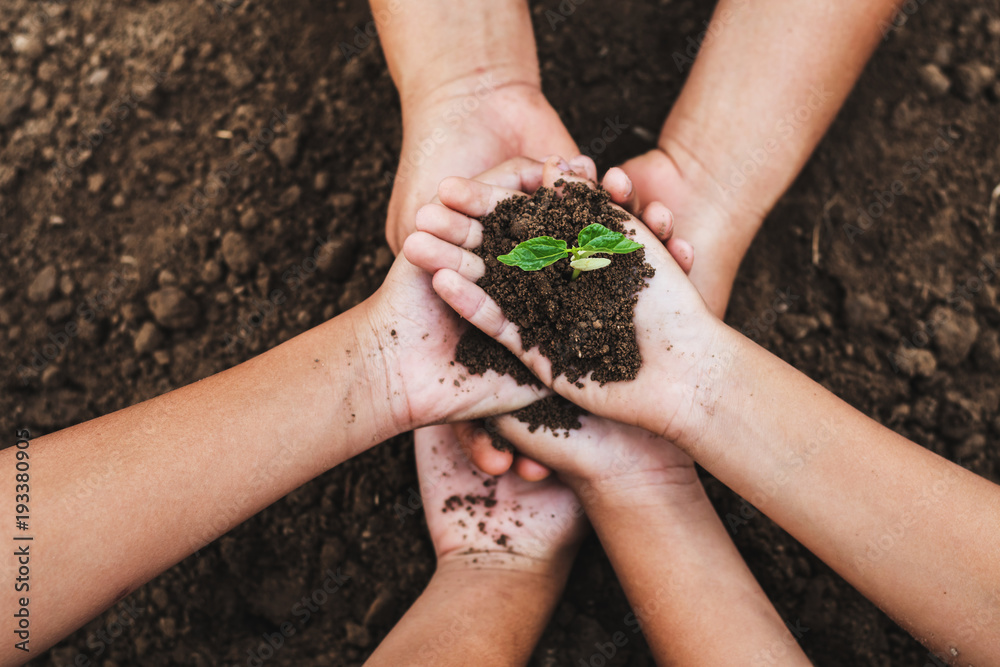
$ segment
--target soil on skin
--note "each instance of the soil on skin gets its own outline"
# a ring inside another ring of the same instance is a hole
[[[622,222],[629,216],[612,206],[607,191],[589,189],[584,183],[556,183],[563,188],[563,197],[550,188],[541,188],[530,197],[513,197],[499,203],[493,212],[482,219],[483,244],[473,251],[485,261],[485,275],[477,282],[497,303],[509,320],[518,326],[524,349],[538,348],[551,362],[553,379],[563,374],[570,383],[588,377],[600,383],[634,380],[641,363],[632,319],[638,292],[655,271],[646,263],[644,250],[613,256],[611,264],[603,269],[582,273],[577,280],[571,280],[572,269],[567,261],[560,261],[537,271],[527,271],[498,262],[497,257],[509,252],[522,241],[541,236],[549,236],[567,241],[570,247],[575,247],[578,233],[589,224],[598,223],[614,231],[625,232]],[[480,351],[470,343],[461,348],[461,364],[482,363]]]
[[[377,40],[366,44],[371,9],[364,0],[157,0],[47,2],[4,0],[0,20],[0,293],[0,431],[13,446],[15,429],[28,428],[35,437],[120,409],[233,366],[359,303],[378,287],[392,260],[382,233],[402,136],[398,100]],[[994,482],[1000,481],[1000,337],[1000,279],[989,260],[996,255],[1000,221],[989,218],[990,197],[1000,174],[997,78],[976,76],[983,65],[1000,70],[1000,7],[996,0],[925,2],[900,25],[884,27],[885,38],[832,128],[756,239],[737,279],[726,321],[870,416],[914,441]],[[30,663],[46,667],[81,664],[155,667],[245,665],[269,646],[263,636],[291,621],[297,630],[264,666],[359,666],[428,583],[436,562],[421,512],[400,515],[418,489],[411,436],[403,436],[360,455],[295,491],[126,597],[135,618],[118,604]],[[714,4],[692,0],[567,3],[545,0],[531,3],[545,93],[581,146],[605,170],[651,147],[682,85]],[[938,664],[918,642],[749,503],[704,474],[708,494],[752,571],[817,667]],[[599,541],[592,536],[582,546],[560,603],[531,660],[533,667],[591,664],[651,667],[654,663]],[[329,570],[351,578],[305,622],[292,609],[323,586]],[[289,119],[251,160],[237,151],[247,137],[261,138],[276,109]],[[762,89],[796,133],[810,99],[781,100]],[[752,156],[737,156],[724,184],[736,189]],[[188,298],[170,301],[148,297],[169,286]],[[950,125],[961,138],[940,148],[940,131]],[[44,356],[51,335],[64,343],[51,361]],[[282,289],[283,302],[269,308],[266,294]],[[339,44],[360,45],[348,62]],[[83,484],[77,496],[85,504],[92,488]],[[427,158],[417,153],[402,156],[411,165]],[[742,29],[738,12],[724,30]],[[859,207],[875,215],[859,226]],[[17,368],[41,366],[22,380]],[[62,339],[70,321],[77,335]]]

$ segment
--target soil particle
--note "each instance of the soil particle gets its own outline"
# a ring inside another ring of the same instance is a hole
[[[938,65],[933,63],[929,63],[918,69],[918,76],[925,89],[933,96],[940,96],[946,94],[949,90],[951,86],[951,82]]]
[[[902,373],[909,377],[932,377],[937,369],[937,361],[934,355],[930,350],[910,347],[901,344],[893,356],[894,362]]]
[[[242,233],[235,231],[229,231],[223,237],[221,246],[222,256],[227,266],[238,275],[245,275],[251,272],[258,262],[257,247],[248,240]]]
[[[957,312],[945,306],[940,306],[932,310],[928,321],[936,324],[933,333],[934,343],[938,353],[937,358],[943,366],[957,366],[967,358],[979,334],[979,327],[975,317]]]
[[[142,326],[137,333],[135,337],[133,346],[136,353],[141,355],[153,352],[162,343],[162,335],[160,331],[154,323],[147,321]]]
[[[979,61],[974,61],[958,66],[955,71],[955,90],[965,100],[971,102],[979,98],[983,91],[994,81],[996,74],[994,69]]]
[[[168,329],[186,329],[194,327],[198,323],[199,309],[197,303],[178,287],[166,287],[150,294],[147,300],[147,304],[157,323]]]
[[[56,290],[58,277],[58,273],[55,265],[47,265],[37,274],[29,286],[27,292],[27,296],[29,300],[35,303],[44,303],[50,300]]]
[[[885,322],[890,313],[888,305],[866,293],[848,294],[845,300],[844,307],[847,322],[851,327],[863,330],[873,329]]]

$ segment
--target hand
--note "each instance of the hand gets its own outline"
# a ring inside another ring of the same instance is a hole
[[[494,477],[479,472],[464,455],[451,427],[431,427],[415,432],[417,466],[427,523],[439,563],[462,563],[464,567],[515,569],[547,572],[567,570],[588,528],[582,510],[573,492],[564,484],[553,478],[540,482],[528,482],[512,474]]]
[[[705,498],[692,459],[673,444],[645,430],[591,415],[581,417],[582,428],[565,432],[554,433],[542,427],[531,434],[527,425],[508,414],[488,419],[488,424],[498,433],[517,447],[518,451],[551,468],[577,495],[585,505],[598,500],[607,505],[642,502],[652,488],[674,490],[669,493],[656,493],[651,495],[657,502],[665,496],[683,498],[683,503],[692,498]]]
[[[462,316],[513,351],[546,385],[594,414],[637,425],[675,442],[682,433],[694,435],[701,426],[694,418],[710,411],[720,389],[712,379],[722,359],[713,356],[715,339],[727,329],[714,317],[679,265],[646,227],[633,217],[624,224],[635,232],[635,239],[646,246],[646,259],[656,271],[647,289],[640,291],[634,317],[638,346],[644,362],[635,381],[608,384],[603,387],[587,381],[581,389],[563,377],[553,378],[549,361],[535,349],[523,351],[517,329],[475,282],[485,270],[482,260],[468,250],[478,245],[483,230],[477,219],[492,210],[498,202],[519,192],[455,177],[444,181],[438,191],[443,206],[421,216],[421,231],[408,238],[404,254],[418,266],[434,274],[434,290]],[[655,410],[646,407],[650,396],[660,397]]]
[[[651,202],[663,202],[676,216],[675,233],[690,242],[699,253],[700,260],[689,276],[715,314],[720,318],[724,315],[739,265],[765,215],[765,211],[742,208],[733,197],[727,197],[720,183],[702,167],[698,160],[675,142],[663,140],[663,146],[627,161],[621,167],[635,185],[634,195],[624,207],[637,215]]]
[[[448,176],[473,177],[507,160],[522,155],[539,159],[555,154],[576,155],[578,150],[567,130],[538,87],[529,83],[506,83],[487,78],[488,84],[471,82],[463,90],[451,85],[447,92],[406,98],[403,111],[403,138],[400,161],[389,205],[385,235],[392,250],[398,253],[406,237],[415,230],[415,216],[418,209],[432,200],[441,181]]]

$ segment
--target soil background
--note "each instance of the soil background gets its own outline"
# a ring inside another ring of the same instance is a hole
[[[27,427],[35,437],[133,404],[237,364],[364,300],[382,280],[392,260],[382,233],[401,135],[398,101],[376,40],[348,62],[336,44],[355,40],[372,18],[362,0],[42,2],[3,0],[0,4],[0,299],[0,432],[12,446],[15,428]],[[764,227],[740,273],[727,320],[873,418],[986,477],[998,482],[998,276],[971,283],[998,240],[987,210],[998,175],[997,85],[994,68],[1000,67],[1000,7],[996,1],[922,2],[903,27],[892,28],[828,136]],[[354,665],[362,662],[427,583],[435,563],[420,513],[399,519],[394,508],[416,489],[411,437],[403,435],[308,484],[129,596],[139,618],[109,644],[98,638],[125,613],[119,604],[34,661],[39,665],[71,665],[81,653],[95,665],[244,665],[301,599],[321,586],[329,569],[351,578],[265,665]],[[674,60],[697,40],[713,4],[682,0],[565,3],[533,2],[546,93],[576,138],[586,146],[615,118],[629,127],[595,156],[602,171],[649,147],[687,73]],[[932,665],[919,644],[770,521],[706,475],[709,493],[758,579],[817,665]],[[565,595],[533,658],[534,665],[586,665],[624,624],[630,609],[596,540],[590,537],[576,563]],[[240,140],[266,129],[276,109],[289,119],[254,158],[235,152]],[[898,180],[903,191],[853,240],[847,227]],[[629,633],[609,665],[653,665],[642,637]],[[287,293],[284,303],[254,318],[263,296],[276,287]],[[946,125],[959,136],[944,150],[925,154]],[[209,176],[235,160],[240,169],[224,182]],[[900,362],[892,357],[906,340],[919,348]],[[319,244],[320,270],[303,272]],[[80,327],[60,345],[69,322]]]

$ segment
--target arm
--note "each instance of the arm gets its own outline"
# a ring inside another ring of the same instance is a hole
[[[795,178],[836,115],[880,40],[900,0],[851,0],[833,5],[823,2],[790,2],[786,0],[720,0],[694,63],[692,53],[675,52],[675,64],[689,76],[662,129],[656,149],[622,166],[634,181],[641,202],[662,201],[677,214],[679,235],[693,243],[701,258],[691,277],[717,315],[723,313],[738,266],[764,218]]]
[[[440,563],[428,586],[367,662],[367,666],[433,665],[461,667],[474,664],[503,665],[526,665],[560,597],[569,569],[568,565],[560,571],[531,572],[508,569],[470,568],[464,563]]]
[[[432,427],[415,432],[416,457],[426,521],[435,547],[438,565],[430,584],[370,658],[368,665],[432,664],[461,666],[475,664],[526,665],[560,597],[586,525],[573,491],[554,479],[536,483],[526,482],[512,474],[497,478],[482,475],[465,458],[456,436],[449,427]],[[486,497],[497,503],[487,510],[484,503],[454,505],[453,498]]]
[[[699,480],[692,460],[675,446],[640,429],[593,417],[583,417],[583,428],[554,439],[549,431],[529,432],[526,425],[506,416],[493,419],[502,434],[521,450],[555,469],[577,494],[602,543],[635,614],[625,620],[624,636],[643,631],[658,664],[772,664],[779,656],[782,664],[810,664],[740,555],[711,504]]]
[[[397,253],[406,237],[414,230],[414,216],[418,208],[432,199],[442,178],[454,175],[470,177],[518,155],[540,158],[553,154],[575,155],[578,151],[560,119],[542,95],[538,61],[528,4],[525,0],[476,0],[459,4],[445,0],[371,0],[388,68],[399,91],[403,124],[403,141],[386,223],[386,235],[391,248]]]
[[[418,264],[435,273],[433,286],[461,315],[516,353],[547,386],[596,414],[635,424],[675,443],[718,478],[770,516],[929,647],[947,657],[975,663],[1000,653],[1000,560],[1000,488],[877,424],[716,319],[678,266],[647,229],[633,222],[636,240],[646,245],[646,259],[657,272],[639,296],[635,311],[636,335],[644,365],[635,381],[600,387],[591,381],[579,387],[551,374],[551,364],[535,349],[523,351],[517,330],[474,282],[485,271],[481,260],[470,252],[457,272],[431,260]],[[469,216],[478,216],[504,195],[487,185],[450,178],[440,188],[442,203]],[[428,245],[417,256],[444,255],[440,239],[422,230],[408,240],[406,253]]]
[[[18,563],[12,555],[0,560],[0,579],[11,584],[3,599],[9,610],[23,596],[30,600],[32,652],[44,649],[159,573],[313,477],[393,435],[427,423],[486,415],[492,409],[516,409],[538,398],[539,392],[514,385],[512,380],[461,377],[463,392],[454,391],[461,369],[452,365],[457,318],[434,296],[428,277],[400,258],[377,294],[360,306],[233,369],[146,402],[29,442],[30,490],[15,489],[15,459],[22,450],[12,447],[0,453],[0,467],[11,472],[2,476],[0,491],[13,501],[15,494],[30,491],[31,526],[29,590],[15,592]],[[0,664],[15,664],[27,657],[7,642],[0,646]]]

